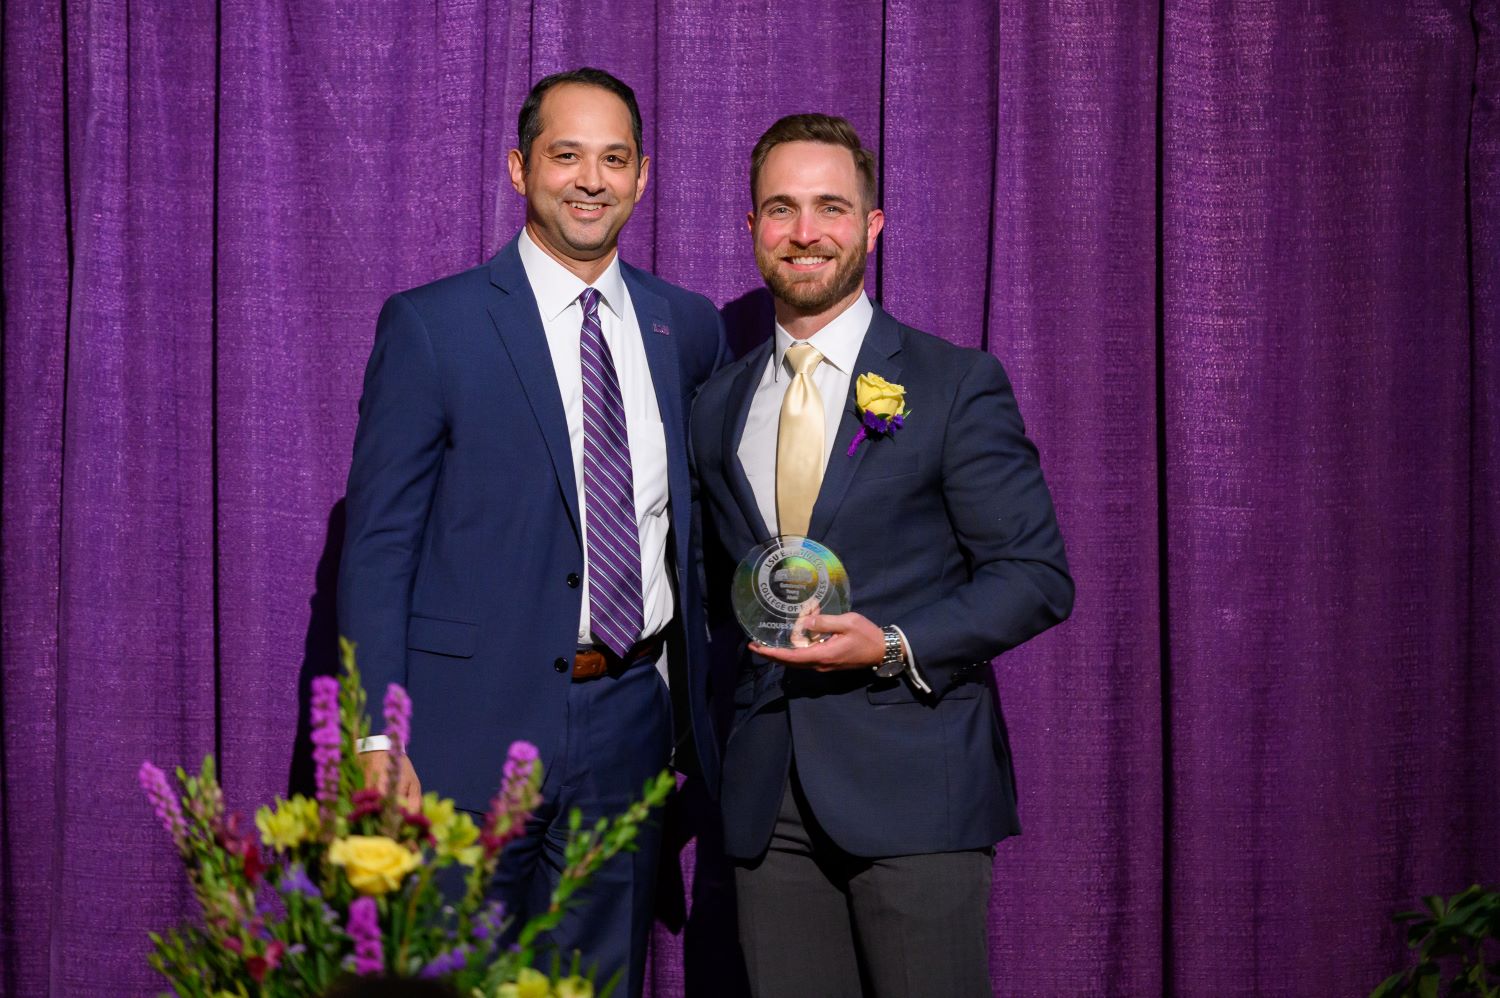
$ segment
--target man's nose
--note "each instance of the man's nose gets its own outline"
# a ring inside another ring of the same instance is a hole
[[[800,211],[789,235],[793,241],[800,245],[810,245],[819,241],[823,235],[814,214]]]
[[[603,192],[604,186],[601,170],[596,162],[586,160],[581,166],[575,177],[575,185],[582,191],[591,196],[595,196]]]

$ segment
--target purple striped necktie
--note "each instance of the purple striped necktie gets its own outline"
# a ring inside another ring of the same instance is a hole
[[[641,635],[643,610],[640,552],[626,419],[618,377],[599,319],[600,292],[590,286],[580,295],[583,317],[580,337],[583,410],[585,519],[586,527],[591,630],[596,639],[623,658]]]

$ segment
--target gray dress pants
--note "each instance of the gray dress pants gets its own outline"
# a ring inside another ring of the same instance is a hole
[[[807,803],[793,766],[767,854],[757,860],[737,863],[735,875],[740,938],[753,995],[762,998],[991,998],[987,923],[993,849],[874,858],[852,856],[835,845],[822,830]]]

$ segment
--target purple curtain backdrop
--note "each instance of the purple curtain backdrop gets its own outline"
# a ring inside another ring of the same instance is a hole
[[[0,987],[5,995],[136,995],[161,986],[145,963],[145,933],[181,919],[189,902],[171,850],[134,783],[141,758],[176,765],[218,751],[231,804],[245,810],[287,787],[300,689],[326,635],[329,533],[336,533],[363,363],[385,295],[486,259],[520,224],[521,204],[500,177],[521,97],[540,74],[589,62],[618,72],[641,96],[653,182],[623,240],[626,258],[727,304],[760,285],[743,225],[748,148],[771,119],[800,109],[844,113],[880,153],[887,226],[871,285],[897,317],[1005,360],[1054,491],[1081,595],[1072,621],[996,663],[1018,765],[1024,835],[998,848],[991,928],[995,990],[1006,995],[1362,994],[1403,961],[1391,914],[1417,895],[1500,880],[1500,7],[1498,0],[1325,4],[949,0],[811,3],[445,0],[434,5],[68,2],[3,8],[3,384]],[[710,833],[680,853],[689,910],[659,927],[651,972],[656,995],[716,994],[734,975],[693,937],[721,901]]]

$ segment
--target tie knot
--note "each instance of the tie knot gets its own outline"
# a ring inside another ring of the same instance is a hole
[[[601,296],[600,292],[596,289],[592,287],[587,287],[581,294],[579,299],[585,316],[593,315],[596,316]]]
[[[787,350],[786,357],[794,376],[806,374],[810,376],[815,367],[824,359],[823,355],[809,343],[799,343],[792,346]]]

